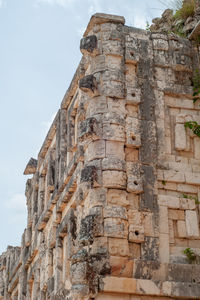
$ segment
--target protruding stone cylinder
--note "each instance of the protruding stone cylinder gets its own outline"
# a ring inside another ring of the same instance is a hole
[[[84,54],[88,54],[92,55],[96,54],[97,51],[95,51],[97,48],[97,37],[95,35],[91,35],[81,39],[80,44],[80,49],[83,55]]]
[[[86,76],[81,79],[80,79],[79,83],[79,87],[82,91],[87,93],[92,97],[98,94],[97,83],[95,76],[91,74]]]
[[[36,170],[37,166],[37,160],[33,158],[31,158],[28,163],[24,171],[24,175],[27,175],[34,174]]]

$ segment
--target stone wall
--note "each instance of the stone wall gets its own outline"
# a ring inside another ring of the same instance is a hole
[[[108,300],[121,299],[125,300],[160,299],[199,299],[200,295],[199,265],[197,260],[190,264],[183,252],[187,248],[193,249],[197,256],[200,252],[199,216],[200,170],[200,139],[183,126],[185,122],[193,120],[200,123],[200,107],[198,101],[193,103],[191,82],[194,70],[199,66],[199,55],[188,40],[173,36],[147,32],[143,30],[125,26],[123,17],[100,14],[95,14],[90,21],[80,45],[83,56],[69,88],[41,149],[37,160],[31,159],[25,170],[25,174],[33,174],[32,179],[27,180],[26,191],[28,213],[27,226],[22,238],[21,249],[10,247],[0,257],[0,300],[10,300],[85,299]]]

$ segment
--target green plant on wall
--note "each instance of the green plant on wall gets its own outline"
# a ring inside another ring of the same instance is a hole
[[[197,196],[193,196],[185,194],[183,194],[182,197],[186,199],[194,200],[195,202],[195,204],[200,204],[200,201],[199,201]]]
[[[194,16],[196,3],[196,0],[188,0],[184,2],[182,0],[182,6],[180,8],[176,10],[174,17],[174,19],[180,19],[184,21],[189,17],[192,16]]]
[[[189,122],[185,122],[184,126],[186,127],[184,128],[188,128],[191,129],[193,133],[199,137],[200,137],[200,125],[195,121],[187,121]]]
[[[173,32],[177,35],[183,38],[186,38],[187,36],[185,32],[183,31],[184,23],[182,20],[179,20],[179,23],[178,21],[175,27],[174,26]]]
[[[169,9],[173,10],[173,22],[171,32],[172,32],[181,37],[186,38],[187,38],[187,34],[184,30],[184,26],[186,21],[189,17],[194,17],[196,8],[196,5],[199,0],[158,0],[163,6]],[[195,42],[199,44],[198,40],[198,36]]]
[[[200,264],[200,256],[194,252],[194,250],[188,247],[188,249],[187,247],[184,251],[183,249],[183,252],[185,255],[187,259],[190,264]]]
[[[185,20],[190,16],[193,16],[195,12],[195,10],[196,2],[200,0],[189,0],[185,1],[181,0],[157,0],[165,7],[171,9],[174,11],[174,19]]]
[[[146,29],[145,27],[146,31],[150,31],[150,25],[148,21],[146,21]]]
[[[185,21],[186,21],[188,17],[193,17],[195,13],[196,0],[189,0],[185,1],[181,1],[182,3],[181,8],[179,2],[178,10],[177,8],[173,17],[175,21],[174,33],[184,38],[186,38],[187,37],[186,32],[183,31]]]

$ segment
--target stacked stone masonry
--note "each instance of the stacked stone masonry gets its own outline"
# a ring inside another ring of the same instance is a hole
[[[200,187],[200,139],[183,126],[185,122],[193,120],[200,123],[200,108],[199,101],[193,104],[191,83],[193,70],[199,66],[199,57],[196,49],[189,40],[165,34],[147,32],[143,30],[125,26],[123,17],[103,14],[95,14],[90,21],[80,45],[83,56],[69,88],[36,160],[30,159],[24,174],[33,174],[32,178],[27,180],[26,191],[28,214],[27,227],[22,237],[21,247],[8,247],[7,251],[0,256],[0,300],[55,300],[59,299],[78,300],[94,299],[98,300],[199,299],[200,295],[200,264],[190,264],[183,253],[184,249],[190,248],[200,255],[199,211]]]

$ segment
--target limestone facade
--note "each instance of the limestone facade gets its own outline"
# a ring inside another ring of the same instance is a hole
[[[0,300],[55,300],[59,299],[78,300],[94,299],[99,300],[200,299],[200,266],[197,262],[189,263],[183,252],[186,248],[192,249],[198,257],[200,250],[199,215],[200,183],[200,139],[184,126],[185,121],[196,121],[200,124],[200,109],[199,100],[193,104],[191,83],[193,70],[199,67],[199,57],[196,49],[189,40],[169,35],[148,32],[143,30],[125,26],[123,17],[96,13],[91,19],[80,43],[80,48],[83,56],[69,88],[65,95],[58,112],[39,153],[37,161],[32,158],[25,169],[25,174],[33,174],[32,178],[27,180],[26,191],[28,213],[27,226],[22,237],[21,247],[8,247],[7,251],[0,256]]]

